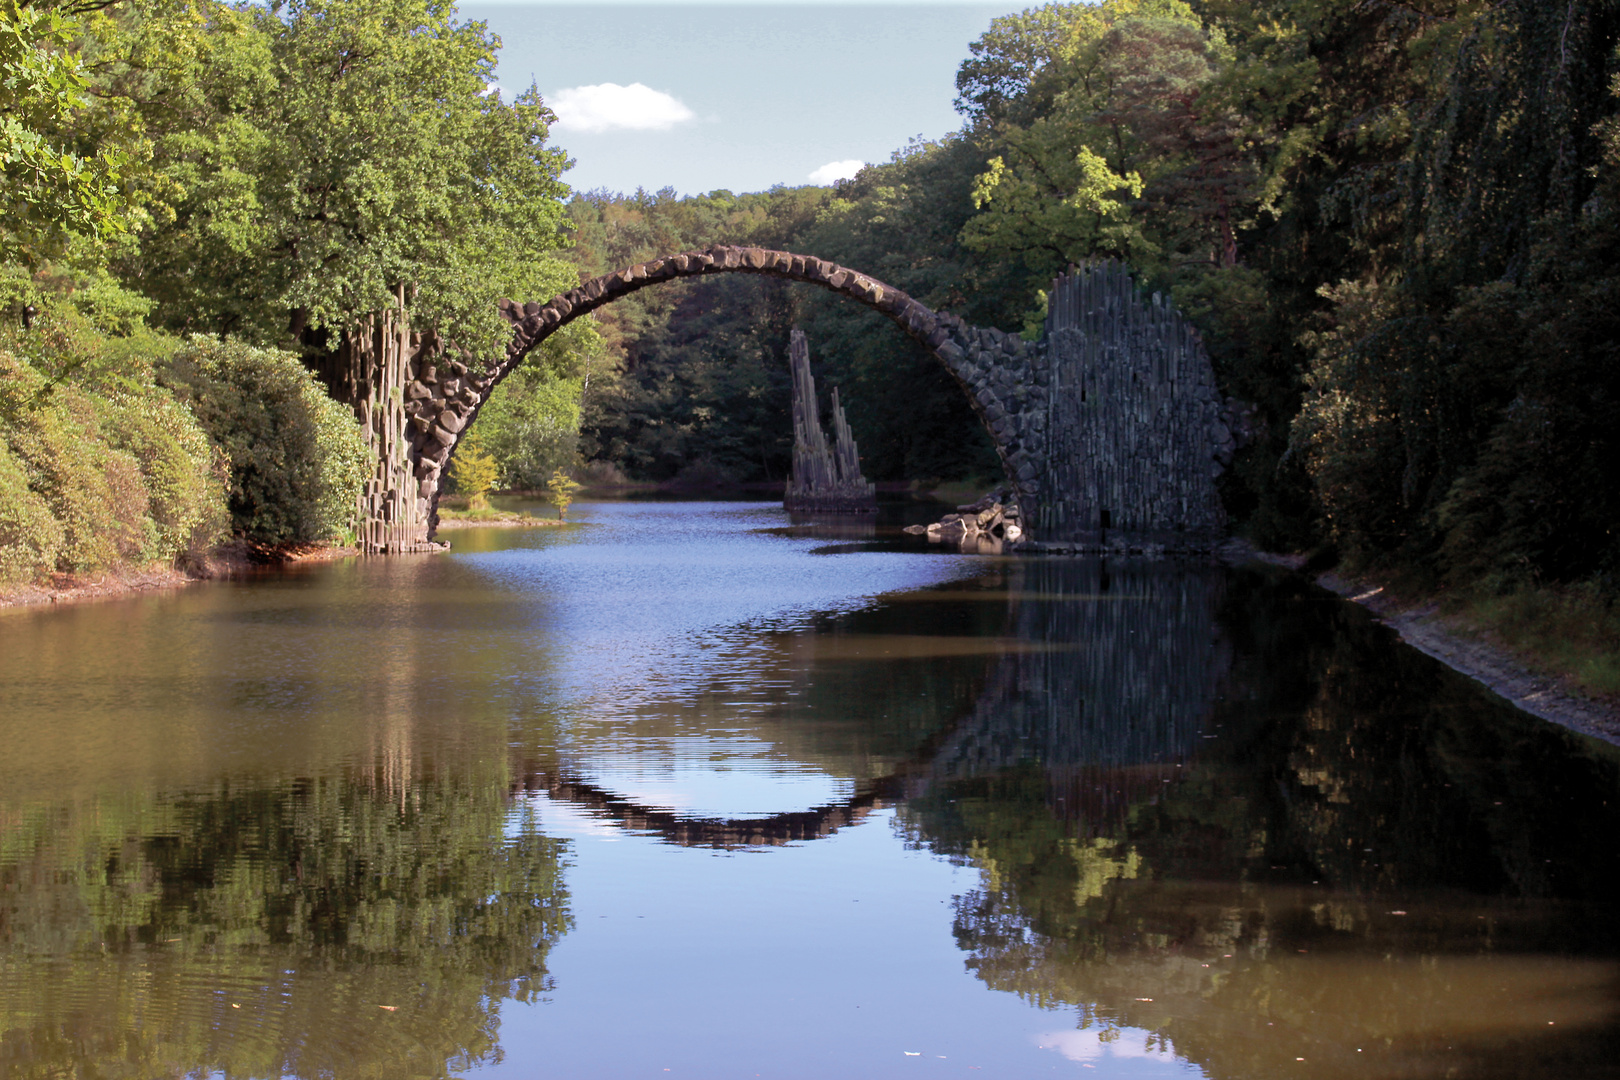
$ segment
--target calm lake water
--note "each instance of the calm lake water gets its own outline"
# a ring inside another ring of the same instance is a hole
[[[1284,575],[1190,565],[950,555],[885,529],[791,529],[781,509],[755,503],[578,504],[569,530],[451,532],[452,554],[355,561],[151,597],[0,616],[0,1077],[701,1077],[1594,1077],[1620,1074],[1620,751],[1529,718],[1399,643],[1358,610]]]

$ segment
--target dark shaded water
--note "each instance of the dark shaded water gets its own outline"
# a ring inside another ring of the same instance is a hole
[[[1620,1075],[1620,752],[1527,718],[1394,640],[1357,610],[1282,576],[1205,567],[947,555],[880,535],[790,530],[778,509],[732,504],[593,504],[570,531],[457,532],[452,555],[369,560],[164,596],[0,617],[0,1072],[4,1077],[833,1076],[1587,1077]]]

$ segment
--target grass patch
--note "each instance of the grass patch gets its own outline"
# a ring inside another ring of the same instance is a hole
[[[530,520],[541,520],[526,512],[513,512],[490,507],[475,509],[465,509],[447,508],[441,503],[439,513],[441,518],[447,519],[480,521],[521,519]]]
[[[474,508],[469,505],[469,497],[463,493],[442,496],[438,509],[440,522],[481,523],[508,525],[555,525],[560,523],[555,517],[541,516],[527,510],[510,509],[500,504],[504,501],[510,506],[512,492],[494,496],[496,504]]]
[[[1501,594],[1479,593],[1452,597],[1444,609],[1519,655],[1532,667],[1562,675],[1590,695],[1612,699],[1620,697],[1620,612],[1613,598],[1603,596],[1594,586],[1555,587],[1520,587]]]

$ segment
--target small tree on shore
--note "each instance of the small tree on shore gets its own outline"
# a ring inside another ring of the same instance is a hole
[[[559,520],[565,520],[567,509],[581,485],[568,476],[564,469],[558,468],[553,473],[547,485],[551,500],[557,508]]]
[[[451,466],[451,474],[459,491],[467,495],[469,511],[489,508],[488,493],[496,480],[498,468],[494,457],[486,452],[475,434],[466,437]]]

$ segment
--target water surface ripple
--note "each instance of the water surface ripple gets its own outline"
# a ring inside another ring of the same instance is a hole
[[[1620,750],[1537,722],[1396,641],[1362,612],[1284,575],[1190,564],[950,555],[881,526],[793,527],[777,507],[732,503],[577,503],[569,529],[457,531],[452,554],[356,561],[156,596],[0,617],[0,1077],[828,1077],[1106,1075],[1121,1077],[1603,1077],[1620,1075]]]

